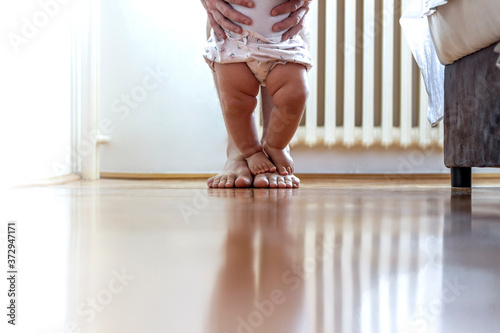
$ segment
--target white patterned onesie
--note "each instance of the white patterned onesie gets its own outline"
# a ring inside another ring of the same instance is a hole
[[[296,63],[304,65],[308,71],[312,66],[312,62],[307,45],[300,35],[286,41],[281,41],[283,32],[272,32],[272,25],[285,19],[289,14],[272,17],[270,13],[273,8],[285,1],[283,0],[254,0],[255,6],[251,8],[236,5],[232,5],[234,9],[251,18],[254,23],[250,26],[238,24],[243,28],[243,33],[239,34],[229,31],[225,31],[228,38],[224,40],[216,36],[212,28],[205,51],[204,58],[214,71],[214,62],[223,64],[245,62],[262,86],[265,86],[267,75],[277,64]]]

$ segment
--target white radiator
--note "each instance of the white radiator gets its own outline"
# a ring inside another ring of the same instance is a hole
[[[311,146],[334,146],[339,145],[348,147],[359,146],[370,147],[376,145],[387,147],[394,146],[406,147],[417,146],[424,148],[435,146],[442,146],[442,126],[431,128],[427,120],[427,96],[423,82],[400,28],[399,19],[408,0],[320,0],[312,2],[308,16],[311,24],[311,42],[310,49],[316,66],[309,72],[310,94],[304,119],[293,140],[291,145],[304,144]]]

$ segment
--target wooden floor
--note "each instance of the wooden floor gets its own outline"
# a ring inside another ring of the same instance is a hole
[[[17,221],[19,256],[19,332],[165,333],[347,332],[500,332],[500,178],[476,178],[473,190],[452,190],[446,178],[367,177],[304,179],[301,188],[296,190],[235,189],[207,190],[204,180],[125,181],[121,180],[79,181],[57,186],[17,188],[2,193],[1,221]]]

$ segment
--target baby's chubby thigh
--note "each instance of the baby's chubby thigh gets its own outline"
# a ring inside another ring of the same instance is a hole
[[[226,100],[236,98],[245,101],[247,97],[253,100],[258,94],[260,85],[253,73],[245,62],[236,62],[232,63],[214,63],[214,70],[222,95],[221,97]]]
[[[269,94],[272,96],[275,106],[279,108],[281,107],[294,106],[293,108],[299,110],[304,108],[305,106],[308,95],[308,89],[307,70],[305,66],[299,63],[288,62],[284,64],[277,63],[275,67],[270,71],[267,77],[266,84]]]

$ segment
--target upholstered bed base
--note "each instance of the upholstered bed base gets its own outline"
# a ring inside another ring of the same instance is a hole
[[[452,187],[471,187],[471,167],[500,167],[500,69],[495,65],[499,54],[494,52],[495,44],[461,59],[450,65],[446,66],[445,70],[444,153],[445,165],[451,169],[452,177]]]

